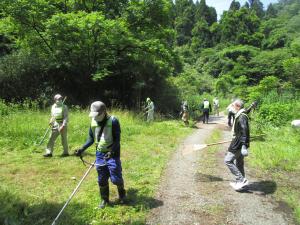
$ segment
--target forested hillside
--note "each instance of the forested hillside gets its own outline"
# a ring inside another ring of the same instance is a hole
[[[178,108],[179,100],[188,99],[195,108],[201,99],[200,96],[208,94],[229,97],[240,97],[246,100],[258,99],[271,89],[279,93],[287,90],[291,96],[296,93],[300,85],[299,75],[300,61],[300,0],[280,0],[278,4],[271,4],[265,8],[259,0],[250,0],[243,6],[237,1],[232,1],[229,10],[225,11],[218,22],[216,10],[206,4],[205,0],[198,1],[186,0],[148,0],[84,1],[74,0],[70,1],[58,0],[2,0],[0,4],[0,97],[8,101],[19,101],[27,98],[36,99],[43,105],[52,98],[53,93],[58,92],[68,96],[71,103],[85,105],[93,99],[102,99],[107,102],[130,108],[140,106],[142,101],[148,96],[154,99],[160,111],[166,112]]]

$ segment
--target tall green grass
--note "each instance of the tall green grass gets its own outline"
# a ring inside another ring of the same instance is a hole
[[[260,170],[263,176],[272,177],[277,184],[278,188],[276,194],[277,199],[286,201],[293,209],[297,220],[300,224],[300,194],[299,190],[300,184],[300,137],[300,129],[292,128],[290,124],[291,120],[296,119],[300,119],[300,104],[297,97],[291,98],[291,94],[287,93],[280,95],[273,92],[263,98],[260,107],[256,113],[255,111],[251,132],[256,133],[262,132],[266,134],[265,140],[251,143],[251,152],[249,162],[251,166]]]
[[[0,224],[31,225],[50,224],[57,214],[87,169],[76,156],[72,156],[64,158],[58,157],[62,152],[60,137],[55,144],[54,157],[46,159],[42,157],[47,140],[40,146],[36,145],[41,139],[47,127],[50,112],[45,112],[25,110],[10,110],[7,114],[1,117],[0,126],[0,152],[1,156],[0,161],[1,170],[0,183]],[[156,122],[149,124],[136,115],[128,111],[113,110],[112,114],[118,117],[121,125],[121,157],[125,184],[128,194],[128,204],[122,206],[115,204],[102,210],[97,209],[99,202],[99,192],[97,182],[97,174],[94,169],[82,184],[79,191],[61,216],[58,224],[141,224],[145,223],[145,217],[150,208],[156,207],[163,203],[156,200],[154,194],[164,167],[170,156],[182,138],[192,132],[191,128],[186,127],[179,121],[171,120]],[[89,123],[88,112],[83,110],[74,110],[70,109],[68,133],[70,152],[81,146],[85,141],[88,134]],[[91,146],[86,152],[85,159],[91,162],[94,160],[94,146]],[[116,201],[117,193],[115,186],[111,185],[111,200]]]

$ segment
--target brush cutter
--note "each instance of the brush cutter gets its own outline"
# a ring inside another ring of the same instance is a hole
[[[94,166],[106,166],[106,162],[105,160],[105,164],[102,165],[94,163],[97,161],[95,161],[92,163],[90,163],[84,160],[82,156],[80,156],[80,158],[84,165],[89,164],[90,166],[81,179],[76,187],[73,191],[72,193],[60,211],[54,220],[51,225],[55,225],[57,221],[61,215],[62,213],[69,203],[78,190],[83,181],[87,176],[91,170]]]
[[[50,124],[43,136],[41,140],[38,145],[39,146],[42,144],[46,137],[49,131],[52,127]],[[67,98],[67,96],[66,95],[64,99],[63,100],[63,104]]]

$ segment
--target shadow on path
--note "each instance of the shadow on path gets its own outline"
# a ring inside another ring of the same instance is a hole
[[[252,182],[247,186],[246,186],[244,190],[243,190],[239,192],[246,193],[251,193],[263,195],[273,194],[277,190],[277,186],[276,182],[272,181],[260,181],[258,182]]]
[[[225,178],[225,180],[222,178],[208,174],[199,173],[199,172],[195,174],[195,180],[199,182],[214,182],[227,181]]]

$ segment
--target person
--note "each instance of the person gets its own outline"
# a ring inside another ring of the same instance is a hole
[[[230,185],[237,191],[242,190],[247,184],[248,186],[248,181],[245,177],[244,164],[244,157],[248,155],[248,150],[250,143],[250,134],[248,121],[249,119],[243,107],[244,104],[242,100],[238,99],[233,102],[234,110],[236,114],[235,120],[233,126],[233,138],[229,147],[226,155],[224,161],[227,166],[233,175],[235,176],[236,180],[235,182],[231,182]]]
[[[205,121],[208,125],[209,113],[210,112],[212,111],[210,102],[205,98],[202,104],[201,108],[203,112],[203,123],[205,123]]]
[[[219,116],[219,101],[218,97],[215,97],[213,101],[214,110],[214,114],[218,116]]]
[[[152,122],[154,119],[154,107],[155,109],[153,101],[148,97],[146,100],[147,105],[145,109],[147,114],[147,122]]]
[[[48,125],[52,127],[51,131],[50,138],[47,145],[46,152],[43,156],[46,157],[52,157],[55,142],[60,133],[61,137],[61,141],[63,146],[63,150],[62,157],[69,156],[68,145],[67,134],[68,112],[68,107],[63,103],[62,96],[59,94],[55,94],[54,99],[55,103],[52,105],[51,110],[51,117]]]
[[[188,111],[189,109],[187,101],[183,101],[181,106],[181,110],[180,115],[182,116],[182,120],[183,120],[185,125],[188,126],[189,124],[189,120],[188,122],[189,118],[189,111]]]
[[[125,202],[124,201],[126,194],[124,187],[124,182],[122,174],[122,167],[120,157],[120,132],[121,134],[120,123],[116,117],[107,113],[106,105],[100,101],[96,101],[91,104],[89,117],[91,117],[91,124],[89,130],[89,135],[87,140],[85,144],[79,149],[74,151],[76,156],[81,156],[83,152],[95,142],[96,144],[96,168],[98,175],[98,182],[100,193],[101,200],[99,208],[105,208],[106,205],[109,204],[109,185],[108,181],[109,177],[113,184],[117,186],[119,197],[119,201],[121,204]]]
[[[232,126],[232,122],[233,124],[235,119],[234,109],[235,111],[233,103],[234,100],[232,100],[232,101],[228,106],[226,109],[227,109],[228,113],[228,126],[230,127]]]

